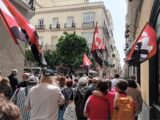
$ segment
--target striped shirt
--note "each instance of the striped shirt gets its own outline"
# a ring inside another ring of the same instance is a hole
[[[12,103],[13,102],[19,107],[22,118],[22,120],[29,120],[30,118],[30,112],[28,111],[26,111],[25,107],[25,103],[24,105],[26,98],[26,89],[25,91],[26,87],[22,87],[18,89],[14,92],[14,93],[11,99]],[[27,88],[27,90],[29,89],[31,88]]]

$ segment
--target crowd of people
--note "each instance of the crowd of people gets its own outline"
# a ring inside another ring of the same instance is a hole
[[[119,74],[115,74],[115,75],[112,79],[100,78],[98,77],[78,76],[73,79],[68,76],[53,75],[55,74],[51,69],[43,68],[39,76],[26,72],[22,75],[23,81],[18,80],[17,75],[18,71],[15,69],[13,69],[8,77],[0,77],[0,120],[138,120],[138,116],[142,109],[142,104],[143,102],[141,94],[140,87],[136,80],[135,76],[133,76],[127,80],[120,78]]]

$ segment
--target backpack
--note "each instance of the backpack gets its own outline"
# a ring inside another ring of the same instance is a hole
[[[75,105],[75,109],[78,120],[86,120],[86,119],[83,114],[85,103],[86,102],[85,99],[85,95],[82,95],[82,94],[77,88],[74,99]]]
[[[116,105],[114,114],[115,120],[133,120],[135,119],[135,115],[133,114],[135,114],[135,110],[134,103],[132,97],[128,96],[119,96],[116,101]]]

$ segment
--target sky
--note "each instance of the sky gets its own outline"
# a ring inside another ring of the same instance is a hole
[[[113,24],[114,28],[113,32],[113,36],[115,41],[115,44],[119,52],[120,56],[120,60],[122,61],[120,61],[122,68],[124,64],[123,59],[124,58],[125,58],[124,50],[125,42],[124,32],[125,30],[125,20],[127,5],[126,0],[89,0],[92,2],[104,1],[105,6],[110,12],[112,16]]]

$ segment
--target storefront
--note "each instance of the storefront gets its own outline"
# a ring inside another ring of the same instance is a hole
[[[155,0],[152,8],[150,19],[150,24],[152,24],[155,29],[155,30],[157,34],[157,54],[150,60],[149,61],[149,96],[150,112],[150,119],[153,120],[153,119],[156,120],[160,119],[160,2],[159,0]]]

